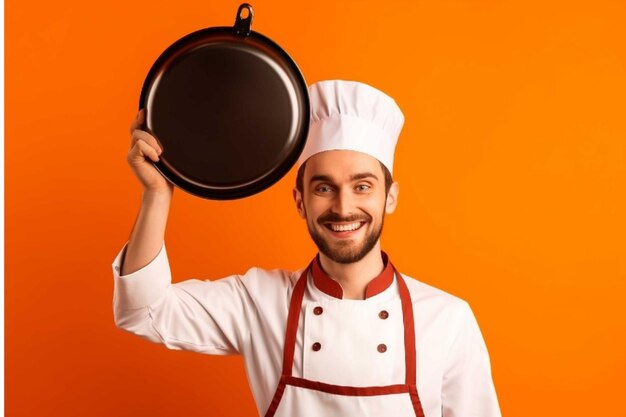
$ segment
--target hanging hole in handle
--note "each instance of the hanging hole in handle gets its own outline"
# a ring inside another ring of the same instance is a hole
[[[253,18],[254,13],[252,7],[249,3],[244,3],[239,6],[237,11],[234,28],[237,34],[243,36],[249,36],[251,32],[251,26]]]

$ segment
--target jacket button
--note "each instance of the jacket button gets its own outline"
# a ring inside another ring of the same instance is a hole
[[[323,312],[323,308],[321,306],[317,306],[313,309],[313,313],[316,315],[321,315]]]
[[[383,310],[379,312],[379,318],[384,320],[388,318],[389,317],[389,313],[385,310]]]
[[[382,353],[386,352],[387,348],[388,347],[384,344],[379,344],[377,347],[378,352]]]
[[[319,351],[321,348],[321,344],[319,342],[315,342],[312,346],[313,351]]]

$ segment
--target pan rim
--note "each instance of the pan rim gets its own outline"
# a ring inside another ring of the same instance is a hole
[[[139,109],[145,108],[147,104],[147,98],[152,93],[159,72],[179,56],[194,52],[186,52],[191,48],[206,46],[217,41],[227,43],[240,44],[249,40],[250,47],[260,49],[265,48],[280,59],[277,63],[289,76],[300,112],[300,116],[293,136],[286,138],[285,143],[294,143],[288,155],[277,163],[274,168],[243,185],[225,186],[207,182],[200,182],[201,186],[189,181],[169,168],[162,160],[152,162],[156,169],[171,183],[186,192],[199,197],[215,200],[231,200],[243,198],[256,194],[268,188],[283,178],[296,163],[304,147],[309,128],[310,112],[310,107],[307,84],[300,69],[292,58],[277,44],[269,38],[253,30],[246,36],[236,34],[234,27],[220,26],[201,29],[191,33],[179,39],[164,50],[153,64],[144,81],[141,91],[139,103]],[[155,134],[146,122],[142,128],[150,133]]]

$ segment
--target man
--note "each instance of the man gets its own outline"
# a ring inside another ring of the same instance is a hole
[[[394,149],[405,119],[393,98],[363,83],[336,80],[319,82],[310,86],[311,124],[307,143],[299,161],[297,183],[293,193],[296,206],[320,252],[305,269],[294,272],[253,268],[245,273],[214,281],[187,280],[173,285],[163,239],[172,188],[146,159],[157,160],[160,149],[153,137],[137,128],[143,119],[141,112],[131,128],[133,135],[128,160],[145,189],[141,209],[130,239],[112,263],[115,282],[114,307],[116,326],[173,349],[186,349],[208,354],[242,354],[259,415],[283,417],[308,416],[352,416],[500,417],[487,350],[471,309],[465,301],[399,273],[379,245],[385,215],[395,211],[400,186],[392,180]]]

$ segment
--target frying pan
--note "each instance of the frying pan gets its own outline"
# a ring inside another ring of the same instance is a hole
[[[251,30],[253,11],[250,4],[244,3],[239,6],[233,27],[210,27],[191,33],[172,44],[160,55],[151,68],[142,86],[139,107],[147,109],[143,129],[154,135],[163,150],[159,161],[153,163],[159,172],[171,183],[193,195],[214,200],[226,200],[246,197],[264,190],[282,178],[296,162],[304,147],[309,128],[310,106],[306,82],[295,62],[283,49],[267,37]]]

